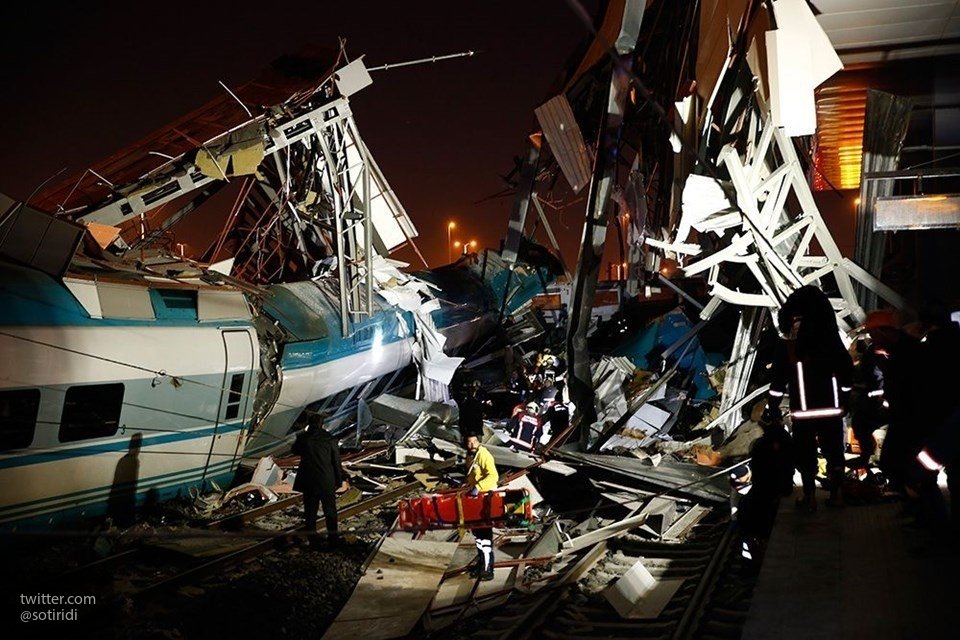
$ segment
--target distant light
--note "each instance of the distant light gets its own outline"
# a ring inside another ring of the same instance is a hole
[[[454,241],[454,243],[453,243],[455,248],[460,248],[462,245],[463,244],[459,241]]]
[[[854,203],[855,206],[859,206],[861,202],[861,198],[860,197],[856,197],[858,198],[855,198]]]
[[[451,220],[448,224],[448,228],[451,229],[457,228],[456,227],[456,223],[452,221]]]

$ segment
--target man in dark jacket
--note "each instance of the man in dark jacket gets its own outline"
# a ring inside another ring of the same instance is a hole
[[[348,487],[341,466],[338,441],[324,429],[323,420],[319,414],[310,415],[307,427],[298,435],[292,449],[293,453],[300,456],[300,462],[293,488],[303,494],[305,528],[312,537],[311,544],[315,544],[318,507],[322,504],[327,532],[333,542],[339,540],[337,516],[336,493],[346,491]]]

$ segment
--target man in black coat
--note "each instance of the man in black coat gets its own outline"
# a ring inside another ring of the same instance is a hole
[[[301,457],[293,488],[303,494],[305,528],[312,537],[316,532],[318,507],[322,505],[327,532],[331,540],[339,540],[337,516],[336,494],[347,490],[348,485],[341,467],[338,440],[324,429],[323,420],[319,414],[310,415],[307,427],[298,435],[292,449],[293,453]],[[315,544],[315,538],[310,541]]]

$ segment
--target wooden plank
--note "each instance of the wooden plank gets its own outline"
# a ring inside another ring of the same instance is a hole
[[[366,640],[374,640],[404,636],[410,632],[433,598],[446,569],[458,546],[456,542],[439,542],[420,540],[402,540],[389,537],[384,539],[380,549],[367,568],[348,602],[323,637],[328,640],[354,640],[361,635]]]

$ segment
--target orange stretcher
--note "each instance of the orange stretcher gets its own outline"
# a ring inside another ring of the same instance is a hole
[[[472,496],[457,490],[445,491],[398,501],[399,528],[410,531],[423,531],[436,529],[473,528],[498,526],[515,527],[529,526],[533,518],[529,492],[525,489],[497,489]]]

